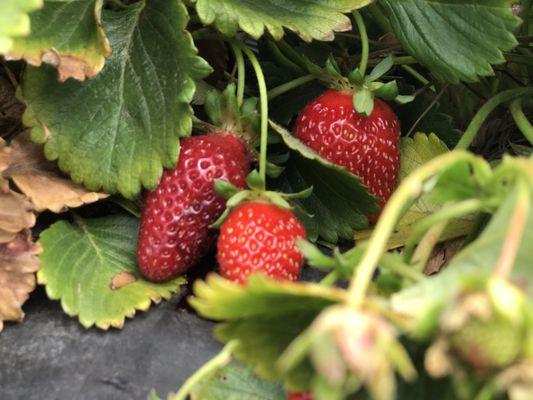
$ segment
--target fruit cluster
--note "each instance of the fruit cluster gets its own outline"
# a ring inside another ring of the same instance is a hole
[[[239,132],[221,131],[183,139],[179,162],[175,169],[165,171],[159,186],[146,196],[141,221],[137,258],[142,273],[148,280],[165,281],[189,270],[208,252],[214,242],[215,232],[211,226],[225,212],[226,200],[215,191],[215,181],[223,180],[240,189],[244,189],[247,175],[250,171],[253,151]],[[353,92],[331,89],[309,103],[303,110],[294,127],[294,136],[329,161],[345,168],[362,179],[370,193],[378,197],[382,207],[394,191],[399,171],[399,147],[400,127],[398,119],[390,107],[380,99],[375,99],[372,114],[367,117],[356,112],[353,105]],[[268,197],[257,193],[254,199],[245,200],[233,208],[221,226],[217,244],[217,258],[221,275],[234,282],[245,283],[250,273],[259,272],[280,280],[298,280],[304,259],[298,248],[297,240],[305,238],[305,229],[292,212],[270,201]],[[375,220],[377,216],[370,216],[369,220]]]

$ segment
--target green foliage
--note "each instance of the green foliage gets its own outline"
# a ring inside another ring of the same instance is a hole
[[[44,249],[41,256],[42,266],[38,273],[38,283],[45,285],[47,294],[51,299],[60,300],[63,309],[69,316],[78,316],[80,322],[86,329],[94,325],[105,330],[111,327],[122,328],[126,317],[132,317],[137,310],[147,311],[153,301],[158,303],[162,299],[169,299],[172,293],[178,290],[184,279],[178,278],[165,284],[156,284],[143,280],[138,270],[135,259],[138,224],[136,219],[120,215],[88,220],[77,219],[72,224],[66,221],[58,221],[42,233],[39,243]]]
[[[104,67],[105,57],[110,56],[111,50],[102,28],[100,17],[103,0],[75,0],[63,1],[45,0],[44,8],[31,14],[31,34],[24,38],[16,39],[7,57],[18,59],[23,58],[32,65],[40,66],[42,62],[54,65],[59,71],[60,80],[63,81],[71,77],[80,80],[94,77]]]
[[[457,293],[466,277],[483,276],[489,274],[496,265],[503,251],[506,239],[516,223],[516,219],[512,218],[519,205],[518,188],[513,186],[509,191],[503,202],[482,234],[455,257],[447,268],[437,276],[431,279],[425,280],[394,295],[392,301],[393,308],[397,311],[410,316],[421,334],[431,330],[436,322],[437,312],[447,301]],[[523,282],[525,288],[531,291],[531,285],[526,284],[531,279],[530,268],[530,257],[531,253],[529,243],[533,243],[533,199],[530,195],[529,203],[521,217],[526,219],[525,228],[516,254],[512,276],[517,282]]]
[[[119,11],[107,10],[103,12],[103,21],[113,52],[104,69],[95,79],[83,82],[70,81],[58,83],[54,69],[28,67],[23,81],[22,94],[28,107],[24,115],[24,123],[32,128],[32,139],[45,144],[45,153],[48,159],[57,160],[61,169],[69,173],[74,181],[94,190],[101,189],[110,193],[119,192],[130,199],[141,191],[141,184],[152,189],[158,182],[164,167],[173,167],[177,161],[180,137],[190,135],[192,110],[189,105],[195,90],[194,79],[204,77],[209,71],[207,64],[197,56],[195,47],[189,34],[183,30],[188,20],[186,8],[177,1],[149,0],[135,3]]]
[[[249,1],[231,0],[194,0],[196,4],[196,9],[203,23],[207,25],[214,24],[224,35],[231,36],[236,34],[239,28],[255,38],[261,37],[265,32],[265,27],[276,40],[284,36],[284,28],[294,31],[304,39],[308,41],[312,39],[323,40],[333,40],[335,31],[346,31],[351,29],[350,19],[342,14],[369,4],[371,0],[289,0],[281,2],[274,0],[253,0]]]
[[[434,158],[449,151],[446,145],[434,134],[425,134],[420,132],[415,134],[413,138],[406,137],[402,138],[401,145],[401,161],[400,180],[404,179],[422,165]],[[440,205],[434,201],[433,196],[425,195],[416,201],[403,216],[389,242],[389,248],[396,248],[404,245],[410,234],[422,218],[429,216],[440,209]],[[466,235],[471,231],[474,221],[473,217],[467,217],[451,220],[440,238],[443,241]],[[364,230],[356,233],[355,238],[359,241],[368,239],[373,231],[371,230]],[[469,174],[461,168],[461,179],[468,179]]]
[[[365,215],[371,215],[378,211],[376,199],[368,193],[366,187],[362,185],[359,178],[342,168],[327,161],[305,146],[279,125],[271,123],[272,127],[280,134],[286,144],[292,151],[291,156],[284,172],[280,179],[280,189],[288,193],[298,192],[312,186],[314,191],[308,198],[295,200],[295,202],[303,208],[307,214],[312,215],[313,219],[303,219],[309,232],[315,232],[322,238],[331,243],[335,243],[340,239],[352,239],[356,229],[365,228],[368,223]]]
[[[244,399],[251,400],[284,400],[286,396],[283,387],[279,381],[269,381],[260,379],[255,375],[251,369],[238,365],[230,365],[217,372],[212,378],[198,384],[191,394],[191,400],[240,400]]]
[[[14,38],[25,36],[30,33],[30,20],[28,13],[42,7],[43,3],[43,0],[3,0],[0,4],[0,54],[6,54],[12,47]]]
[[[480,2],[476,0],[460,1],[434,0],[384,0],[379,3],[385,8],[394,32],[406,51],[415,56],[418,61],[430,69],[438,79],[452,83],[477,81],[479,76],[494,75],[490,64],[499,64],[505,61],[501,50],[509,50],[516,46],[517,42],[512,32],[519,26],[519,20],[513,16],[509,1],[505,0],[496,0]]]
[[[215,333],[217,337],[226,342],[235,339],[239,340],[234,353],[237,359],[251,365],[260,376],[272,379],[281,377],[276,363],[282,351],[306,328],[322,309],[330,305],[343,301],[343,291],[314,284],[303,283],[279,282],[257,274],[250,278],[246,287],[238,286],[216,275],[210,275],[206,282],[197,281],[194,288],[195,297],[190,299],[191,304],[201,316],[225,322],[218,326]],[[306,364],[293,371],[287,379],[294,382],[305,380],[310,372]]]

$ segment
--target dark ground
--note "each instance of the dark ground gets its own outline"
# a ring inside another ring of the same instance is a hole
[[[155,389],[162,398],[166,398],[167,392],[176,391],[185,379],[223,347],[211,336],[214,323],[198,318],[187,305],[185,298],[188,288],[171,300],[152,307],[148,312],[140,312],[132,319],[127,320],[122,330],[101,331],[95,328],[85,330],[77,320],[64,314],[58,301],[48,301],[43,287],[38,287],[24,307],[26,314],[23,324],[6,324],[4,330],[0,335],[0,400],[145,400],[151,389]],[[320,273],[306,268],[304,275],[305,280],[317,280]],[[206,267],[200,267],[200,274],[205,274]],[[212,260],[207,260],[205,264],[212,264]]]

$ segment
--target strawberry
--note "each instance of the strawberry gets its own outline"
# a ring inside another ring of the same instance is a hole
[[[244,284],[249,275],[254,272],[261,272],[273,278],[281,280],[298,280],[303,262],[303,257],[298,248],[296,241],[305,237],[305,229],[291,211],[283,209],[273,204],[260,201],[253,201],[243,203],[231,212],[222,225],[217,245],[218,253],[217,258],[219,263],[221,275],[227,279]]]
[[[313,400],[313,396],[312,393],[308,392],[290,392],[292,393],[288,393],[287,400]]]
[[[397,182],[400,166],[399,146],[400,134],[400,124],[398,118],[387,104],[380,99],[375,98],[374,108],[369,118],[359,114],[355,111],[353,104],[353,93],[349,91],[340,91],[331,89],[312,101],[304,108],[295,125],[294,134],[299,140],[329,161],[345,168],[362,179],[362,183],[368,187],[369,192],[379,198],[382,208],[393,192]]]
[[[168,280],[186,271],[197,262],[210,249],[213,239],[213,233],[209,227],[224,212],[226,200],[215,192],[214,181],[220,179],[227,181],[238,187],[243,188],[250,168],[250,161],[247,148],[243,140],[229,132],[190,137],[182,140],[178,165],[173,169],[165,170],[158,187],[146,196],[141,219],[137,256],[141,272],[146,279],[159,282]]]

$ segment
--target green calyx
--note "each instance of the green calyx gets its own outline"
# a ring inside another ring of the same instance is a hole
[[[414,96],[406,95],[400,95],[397,83],[396,81],[383,82],[379,81],[394,65],[394,61],[392,56],[388,56],[379,63],[374,68],[366,77],[359,68],[352,71],[348,76],[348,81],[353,85],[354,91],[353,103],[356,111],[365,116],[370,116],[374,108],[374,98],[378,97],[386,101],[395,101],[396,103],[403,104],[410,102],[414,99]]]
[[[256,147],[259,143],[260,121],[260,116],[257,109],[258,103],[258,98],[249,98],[244,100],[241,106],[239,106],[237,97],[235,84],[229,84],[223,92],[212,90],[206,96],[204,107],[212,125],[214,131],[228,131],[242,136],[252,148]]]
[[[261,177],[258,171],[254,170],[248,175],[247,180],[248,189],[241,190],[227,181],[219,180],[215,181],[215,190],[221,196],[227,198],[226,209],[216,222],[210,226],[213,228],[219,228],[232,210],[242,203],[250,201],[261,201],[273,204],[283,209],[292,209],[289,199],[305,198],[311,195],[313,188],[311,187],[298,193],[287,194],[266,190],[266,183]]]

